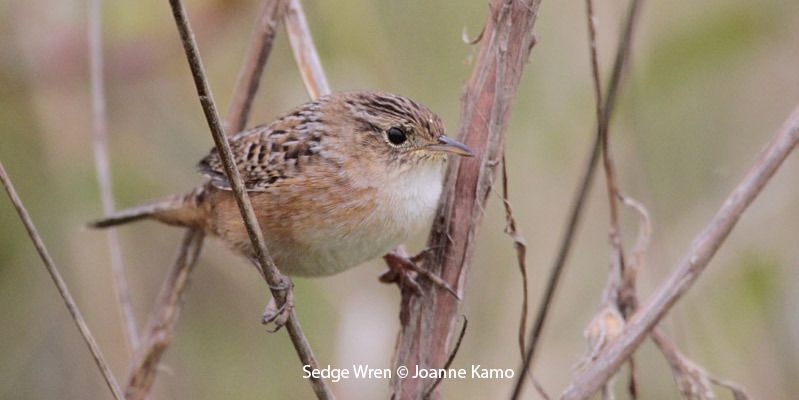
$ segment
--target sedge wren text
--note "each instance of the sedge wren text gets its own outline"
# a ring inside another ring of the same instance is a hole
[[[444,127],[440,118],[427,108],[405,97],[384,92],[346,92],[332,94],[300,106],[271,123],[241,132],[228,139],[271,255],[282,273],[297,276],[319,276],[337,273],[379,256],[401,244],[430,223],[442,191],[443,169],[447,154],[471,156],[472,152],[468,147],[444,135]],[[200,173],[208,178],[207,182],[187,193],[124,210],[90,224],[94,227],[106,227],[143,219],[153,219],[167,224],[197,228],[220,238],[231,247],[252,259],[254,253],[217,151],[213,149],[199,164]]]

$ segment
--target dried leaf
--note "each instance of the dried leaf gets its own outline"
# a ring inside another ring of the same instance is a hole
[[[637,309],[638,301],[636,291],[637,274],[644,268],[647,253],[650,245],[652,233],[652,225],[650,216],[644,205],[634,199],[619,192],[617,195],[623,204],[635,210],[639,216],[639,226],[638,235],[623,274],[618,290],[617,297],[620,309],[624,311],[623,315],[629,315]]]
[[[651,218],[647,210],[643,204],[630,197],[619,193],[619,197],[622,203],[627,206],[634,209],[639,215],[639,227],[638,236],[635,244],[631,252],[631,261],[628,266],[637,270],[641,269],[645,262],[645,257],[650,245],[652,232],[652,225]]]
[[[623,316],[616,306],[612,302],[608,302],[592,319],[584,331],[583,334],[587,341],[588,347],[586,354],[578,365],[579,369],[591,362],[601,351],[607,343],[611,341],[619,335],[625,326],[625,322]]]

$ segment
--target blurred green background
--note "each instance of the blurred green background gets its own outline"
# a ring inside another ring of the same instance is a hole
[[[611,131],[622,190],[648,205],[656,231],[639,284],[643,299],[661,282],[799,99],[799,2],[788,0],[645,1],[630,68]],[[82,229],[82,223],[101,214],[92,156],[85,1],[0,1],[0,155],[118,377],[125,377],[127,357],[109,272],[109,258],[104,233]],[[799,389],[799,158],[795,153],[748,211],[700,280],[662,324],[682,350],[717,376],[739,381],[758,399],[790,399]],[[104,28],[111,161],[118,208],[190,188],[201,182],[193,165],[212,145],[166,1],[106,2]],[[521,83],[508,133],[511,194],[516,216],[527,240],[532,306],[536,304],[563,228],[571,197],[592,138],[594,116],[583,1],[544,1],[536,28],[539,39]],[[309,22],[332,86],[337,90],[365,88],[402,92],[441,113],[451,133],[458,129],[459,99],[474,50],[460,39],[464,28],[472,38],[480,31],[487,11],[486,2],[377,1],[305,1]],[[209,240],[192,280],[176,335],[156,384],[153,399],[307,398],[312,395],[286,334],[267,334],[259,321],[268,294],[254,269],[214,240]],[[0,200],[0,399],[78,399],[111,397],[5,195]],[[297,310],[321,364],[389,366],[398,325],[398,290],[376,282],[382,262],[374,261],[332,278],[296,281]],[[454,367],[515,368],[520,363],[516,343],[521,284],[498,197],[491,196],[462,307],[471,322]],[[585,346],[580,332],[597,310],[608,267],[607,208],[602,180],[597,181],[537,359],[535,375],[552,396],[564,389]],[[218,105],[225,111],[260,2],[192,0],[187,3]],[[148,221],[119,229],[138,322],[143,325],[183,232]],[[266,122],[307,98],[281,28],[250,123]],[[670,399],[678,396],[666,363],[650,342],[637,353],[641,399]],[[597,2],[601,65],[608,72],[626,1]],[[443,382],[445,398],[502,398],[510,391],[512,380],[466,380]],[[340,398],[385,398],[388,381],[347,380],[332,386]],[[624,209],[623,228],[627,244],[636,237],[637,216]]]

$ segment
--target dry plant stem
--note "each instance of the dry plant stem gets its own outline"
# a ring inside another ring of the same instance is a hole
[[[683,294],[691,287],[728,235],[744,211],[760,192],[788,155],[799,144],[799,105],[793,111],[776,135],[761,153],[754,165],[743,179],[728,197],[703,231],[695,238],[686,254],[678,263],[668,280],[658,289],[649,302],[633,314],[619,336],[605,347],[593,362],[577,375],[564,393],[562,398],[568,400],[589,398],[595,392],[610,378]]]
[[[601,141],[599,135],[595,135],[590,154],[583,173],[571,208],[566,230],[560,244],[556,259],[550,271],[544,293],[537,312],[533,327],[529,336],[527,353],[520,372],[517,376],[514,390],[513,399],[518,399],[520,395],[524,377],[531,366],[558,286],[573,243],[583,210],[594,179],[594,173],[600,157]],[[601,121],[609,118],[615,105],[621,81],[623,69],[630,52],[635,27],[641,4],[641,0],[631,0],[624,24],[624,29],[618,44],[607,92],[604,98]],[[595,91],[601,94],[601,86],[598,87],[595,79]],[[589,27],[589,36],[596,34],[591,32],[593,23]],[[590,45],[595,49],[595,44]]]
[[[463,340],[468,324],[468,319],[462,314],[463,322],[462,327],[460,333],[453,349],[450,355],[442,368],[442,369],[447,370],[449,369],[453,361],[459,350]],[[429,399],[438,386],[442,382],[443,378],[443,375],[438,377],[434,383],[429,388],[424,394],[423,399]]]
[[[522,278],[522,302],[518,338],[521,359],[523,360],[526,352],[525,339],[528,308],[528,280],[526,264],[526,256],[527,246],[525,240],[517,227],[509,199],[508,188],[509,186],[508,179],[506,158],[503,150],[502,159],[502,195],[506,219],[506,225],[505,232],[512,238],[517,257],[517,262]]]
[[[601,88],[601,82],[596,41],[595,19],[592,0],[586,0],[591,67],[594,84],[596,108],[597,135],[600,139],[601,151],[606,180],[610,212],[610,226],[609,235],[612,248],[612,262],[614,273],[621,274],[624,269],[624,254],[620,238],[620,229],[618,219],[618,189],[613,162],[610,152],[608,133],[609,118],[605,118],[604,107]]]
[[[635,29],[640,11],[642,0],[631,0],[628,9],[625,19],[624,26],[619,42],[615,57],[612,71],[603,107],[603,119],[602,124],[607,126],[614,110],[620,88],[623,71],[629,57]]]
[[[690,362],[682,355],[671,341],[660,329],[656,327],[651,332],[650,337],[664,356],[671,367],[674,378],[681,393],[681,398],[692,400],[703,400],[709,398],[714,398],[709,380],[706,380],[707,377],[695,377],[703,388],[691,387],[688,393],[684,391],[686,383],[693,387],[693,382],[685,382],[690,376],[691,371],[687,368]],[[699,389],[703,393],[690,393],[695,389]],[[701,368],[695,365],[690,365],[699,368]]]
[[[611,77],[607,97],[603,105],[602,103],[596,45],[593,9],[591,0],[586,0],[588,7],[588,22],[591,45],[592,73],[595,82],[597,110],[597,135],[600,139],[602,154],[603,165],[605,173],[610,211],[610,230],[609,234],[612,248],[612,264],[615,271],[619,276],[623,275],[625,266],[618,219],[618,189],[613,162],[610,153],[608,129],[621,81],[622,73],[627,61],[640,2],[636,0],[631,1],[624,30],[620,42],[620,47],[617,52]],[[622,312],[626,317],[627,307],[622,306]]]
[[[255,26],[251,45],[240,72],[238,82],[226,120],[227,125],[233,127],[245,125],[258,85],[274,39],[274,34],[271,20],[281,18],[280,4],[286,2],[282,0],[265,0]],[[170,337],[176,326],[176,319],[182,303],[179,302],[168,306],[176,309],[170,312],[163,310],[167,303],[161,305],[155,309],[150,320],[150,326],[160,328],[152,331],[145,341],[146,347],[139,351],[133,362],[129,377],[139,376],[144,378],[128,380],[137,385],[148,384],[146,390],[128,385],[126,392],[133,391],[145,399],[154,381],[146,379],[150,374],[153,380],[159,363],[147,360],[158,360],[169,344],[155,338],[156,333],[162,337]],[[199,252],[203,243],[184,240],[178,250],[178,254],[174,265],[191,272],[198,257],[187,258],[190,253]],[[183,286],[176,286],[177,280],[168,278],[166,282],[171,284],[168,289],[172,294],[172,298],[178,299]],[[186,237],[201,235],[200,231],[187,229]],[[169,323],[163,319],[159,321],[158,317],[164,318],[173,315],[175,320]],[[167,285],[163,287],[162,293],[166,292]],[[171,272],[169,276],[173,276],[178,272]]]
[[[120,400],[124,399],[122,392],[93,336],[57,268],[46,248],[27,211],[17,193],[1,162],[0,163],[0,179],[25,228],[63,300],[65,305],[89,349],[97,366],[104,378],[115,399]]]
[[[107,144],[108,140],[107,117],[103,65],[102,42],[102,0],[90,0],[88,6],[88,33],[91,92],[93,121],[93,143],[95,166],[104,215],[110,215],[114,210],[114,206]],[[121,250],[116,229],[111,227],[106,232],[111,261],[111,268],[113,279],[113,284],[123,324],[128,354],[131,355],[139,347],[139,336],[129,292],[129,288],[125,274]]]
[[[225,122],[226,131],[234,133],[242,131],[245,127],[250,110],[261,79],[266,62],[271,51],[278,24],[285,14],[288,0],[265,0],[255,25],[245,59],[241,68]]]
[[[327,94],[331,91],[323,70],[309,30],[306,18],[299,0],[289,0],[288,8],[284,18],[284,22],[296,63],[298,67],[304,83],[312,99],[316,99],[323,95]]]
[[[656,345],[672,367],[673,367],[681,362],[683,357],[674,344],[660,329],[656,327],[652,331],[650,335],[651,339]],[[685,397],[684,398],[693,400],[691,397]],[[675,373],[672,374],[677,378]]]
[[[518,338],[521,359],[524,360],[526,352],[525,338],[528,309],[528,277],[526,265],[526,257],[527,245],[525,240],[520,231],[518,230],[509,199],[508,186],[507,161],[503,150],[502,159],[502,197],[505,211],[506,223],[505,233],[509,235],[513,239],[513,243],[517,258],[517,264],[520,270],[522,281],[522,302]],[[550,398],[538,381],[530,374],[530,379],[534,387],[541,397],[547,400]]]
[[[148,323],[146,341],[136,356],[130,369],[132,373],[128,376],[125,396],[127,400],[137,400],[146,399],[154,382],[161,357],[170,343],[173,335],[181,307],[179,303],[202,247],[204,235],[201,231],[191,229],[186,231],[178,252],[178,256],[166,279],[163,284],[156,301],[155,312]]]
[[[640,8],[640,0],[631,0],[628,10],[627,17],[617,51],[609,84],[607,96],[603,103],[596,45],[596,34],[592,0],[586,0],[592,72],[596,97],[597,129],[606,179],[610,212],[610,238],[613,249],[613,264],[619,275],[624,274],[624,254],[621,243],[618,216],[618,187],[615,170],[610,152],[608,129],[620,86],[623,71],[628,59],[633,38],[633,34]],[[627,312],[623,306],[622,313]]]
[[[320,97],[331,93],[327,78],[321,63],[309,29],[304,12],[298,0],[288,0],[288,8],[284,14],[284,21],[294,57],[307,91],[311,99],[315,100]]]
[[[290,288],[290,281],[280,273],[269,255],[264,239],[249,198],[245,190],[239,173],[233,161],[233,155],[225,136],[205,75],[195,40],[189,24],[184,6],[180,0],[170,0],[172,11],[176,22],[202,107],[217,149],[224,166],[226,174],[230,183],[261,269],[276,301],[277,306],[281,307],[285,302],[287,292]],[[293,308],[288,310],[289,316],[285,326],[303,364],[317,369],[318,365],[300,325]],[[322,379],[309,378],[314,391],[319,398],[333,398],[332,391]]]
[[[588,32],[590,61],[593,80],[596,106],[596,114],[597,121],[602,121],[603,117],[602,104],[603,99],[602,94],[601,82],[598,55],[596,35],[596,18],[593,6],[593,0],[586,0],[586,8],[588,24]]]
[[[443,192],[427,245],[432,251],[427,260],[427,268],[441,277],[462,296],[464,280],[474,248],[476,231],[481,220],[485,203],[493,185],[504,145],[506,128],[514,95],[535,38],[532,30],[541,0],[514,1],[493,0],[472,74],[466,85],[463,99],[459,139],[476,151],[477,157],[453,161],[449,165]],[[394,357],[394,367],[440,368],[446,361],[458,311],[458,301],[447,292],[430,290],[431,283],[425,281],[426,297],[403,295],[401,307],[401,326]],[[409,378],[392,380],[392,392],[395,399],[414,399],[422,397],[433,381]]]
[[[137,399],[146,399],[152,388],[157,373],[160,360],[171,341],[172,335],[175,330],[181,307],[180,299],[188,281],[189,275],[195,266],[202,248],[202,240],[204,235],[201,231],[193,229],[187,229],[183,240],[178,248],[178,254],[168,275],[162,286],[156,306],[151,314],[143,344],[135,353],[130,365],[125,391],[128,400]]]
[[[602,158],[605,175],[610,217],[609,224],[609,241],[611,245],[611,269],[606,296],[610,297],[610,301],[614,301],[621,313],[622,317],[626,319],[635,306],[634,293],[623,289],[626,266],[619,222],[619,190],[614,163],[610,150],[609,129],[610,115],[606,115],[606,107],[603,103],[596,37],[595,17],[592,0],[586,0],[586,8],[587,24],[589,35],[589,50],[591,62],[592,77],[594,82],[597,125],[597,133],[601,147]],[[637,387],[634,361],[632,356],[629,361],[629,392],[632,399],[637,399]],[[623,55],[620,62],[617,78],[620,83],[621,69],[625,63]],[[635,22],[634,17],[629,20]],[[624,294],[629,294],[625,299]]]

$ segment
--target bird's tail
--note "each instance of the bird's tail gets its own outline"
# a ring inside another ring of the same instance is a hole
[[[203,219],[200,201],[203,194],[203,188],[198,188],[189,193],[153,201],[126,209],[121,210],[103,218],[89,222],[87,225],[92,228],[105,228],[128,223],[144,219],[153,219],[171,225],[190,227],[201,227]]]

